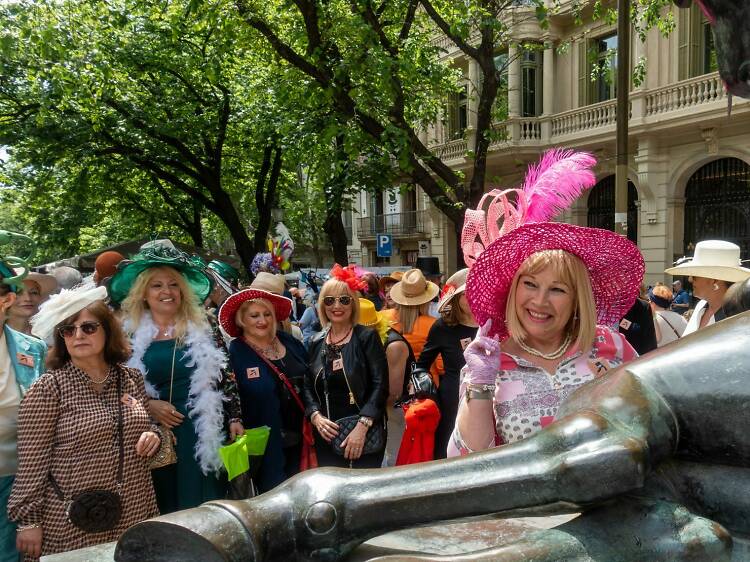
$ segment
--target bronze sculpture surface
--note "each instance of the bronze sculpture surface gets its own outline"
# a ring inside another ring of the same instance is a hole
[[[750,408],[750,312],[721,322],[616,370],[580,389],[565,402],[555,423],[526,440],[466,457],[389,469],[351,471],[320,468],[297,476],[267,494],[245,501],[219,501],[138,524],[126,532],[118,543],[115,560],[224,560],[229,561],[294,560],[341,560],[365,540],[389,531],[439,521],[497,513],[507,515],[585,511],[582,516],[558,528],[533,534],[518,543],[465,559],[522,560],[730,560],[733,534],[750,536],[750,440],[746,433]],[[415,555],[414,560],[431,560],[439,558]]]

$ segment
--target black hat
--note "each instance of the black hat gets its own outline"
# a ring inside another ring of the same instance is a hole
[[[431,276],[433,277],[442,275],[442,272],[440,271],[439,258],[437,257],[431,256],[429,257],[417,257],[415,268],[421,270],[423,274],[427,277]]]

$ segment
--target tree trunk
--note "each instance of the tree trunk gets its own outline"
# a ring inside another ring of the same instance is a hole
[[[341,216],[340,211],[336,212],[329,209],[326,214],[326,218],[324,224],[324,231],[328,234],[331,244],[334,256],[334,261],[345,267],[348,263],[347,240],[346,233]]]
[[[193,241],[193,245],[199,248],[204,248],[204,242],[201,219],[202,219],[202,212],[201,214],[202,207],[199,202],[193,200],[193,219],[190,224],[189,235]]]

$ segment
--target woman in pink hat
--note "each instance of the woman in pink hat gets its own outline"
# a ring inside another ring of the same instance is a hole
[[[465,351],[466,365],[460,392],[460,406],[449,450],[449,457],[523,439],[553,422],[561,401],[578,388],[637,355],[622,335],[613,329],[636,299],[645,266],[638,248],[624,237],[609,231],[547,221],[573,200],[582,189],[596,183],[590,169],[595,161],[590,155],[565,151],[547,154],[538,167],[531,168],[522,189],[491,192],[485,225],[483,210],[468,211],[463,236],[465,258],[471,267],[466,284],[467,299],[481,330]],[[497,220],[502,214],[503,226],[498,229]]]

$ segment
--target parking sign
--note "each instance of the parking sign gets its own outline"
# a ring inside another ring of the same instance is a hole
[[[392,257],[392,235],[388,234],[378,234],[376,238],[377,242],[377,257]]]

